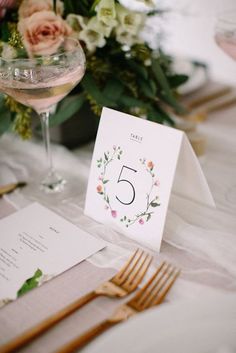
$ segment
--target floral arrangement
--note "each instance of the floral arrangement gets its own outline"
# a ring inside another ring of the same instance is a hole
[[[1,23],[0,42],[0,55],[6,59],[21,56],[27,56],[50,55],[57,50],[65,36],[72,36],[79,40],[85,52],[86,58],[86,73],[80,84],[74,88],[70,95],[57,105],[57,109],[51,120],[51,125],[61,123],[79,111],[85,104],[89,104],[92,111],[99,117],[103,106],[109,107],[149,119],[161,123],[174,124],[169,114],[171,110],[178,112],[183,111],[177,100],[176,88],[187,80],[186,75],[177,75],[172,71],[171,58],[164,54],[157,42],[154,49],[145,39],[143,34],[147,23],[150,16],[161,16],[161,11],[157,9],[156,0],[82,0],[78,1],[66,0],[25,0],[21,1],[7,0],[0,0],[0,19]],[[0,134],[12,128],[24,138],[31,137],[31,109],[16,102],[11,98],[0,95]]]

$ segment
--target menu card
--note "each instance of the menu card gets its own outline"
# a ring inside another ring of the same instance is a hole
[[[70,268],[105,247],[105,242],[97,239],[50,210],[37,203],[33,203],[25,208],[5,218],[0,221],[0,304],[3,304],[16,298],[35,287]]]

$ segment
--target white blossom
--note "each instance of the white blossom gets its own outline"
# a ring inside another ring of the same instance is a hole
[[[133,11],[144,12],[148,12],[156,9],[158,4],[158,0],[119,0],[119,3],[128,9],[132,10]]]
[[[106,41],[104,37],[104,32],[103,25],[95,18],[91,18],[88,22],[86,27],[81,30],[78,34],[78,38],[83,41],[86,45],[87,49],[92,52],[93,51],[95,51],[97,47],[101,48],[102,47],[106,44]]]
[[[119,23],[124,30],[131,33],[132,35],[136,35],[139,31],[141,28],[143,24],[145,19],[145,15],[140,13],[131,11],[118,4],[116,6],[116,10],[117,16]]]
[[[110,27],[114,27],[117,23],[116,18],[115,4],[114,0],[101,0],[97,6],[96,8],[97,16],[98,20],[102,22],[106,25]]]
[[[140,39],[135,35],[131,33],[125,29],[120,26],[116,28],[116,38],[117,42],[121,43],[122,44],[126,45],[130,47],[135,44],[138,43],[140,43]]]
[[[68,14],[66,18],[66,21],[73,30],[73,31],[78,32],[82,29],[86,27],[89,20],[88,18],[80,16],[81,15],[72,14]]]
[[[99,21],[97,17],[92,17],[89,22],[89,27],[95,29],[93,30],[98,31],[102,33],[105,37],[109,37],[113,28],[114,28],[114,24],[113,22],[111,26],[105,24],[104,22]]]
[[[17,51],[10,45],[6,43],[3,43],[1,55],[3,59],[8,60],[9,60],[13,59],[17,57]]]

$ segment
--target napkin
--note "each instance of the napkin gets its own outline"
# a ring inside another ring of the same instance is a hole
[[[28,179],[28,175],[27,170],[23,166],[16,163],[14,163],[6,161],[0,161],[0,195],[1,195],[10,191],[14,189],[18,186],[24,185],[27,181]]]

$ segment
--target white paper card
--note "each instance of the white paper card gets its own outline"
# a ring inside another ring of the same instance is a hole
[[[215,205],[199,164],[189,143],[183,132],[178,130],[154,123],[106,108],[104,108],[102,114],[94,150],[88,185],[85,208],[85,214],[100,222],[108,225],[125,234],[131,238],[151,248],[159,251],[165,222],[170,195],[178,161],[180,165],[176,186],[180,194],[209,205]]]
[[[105,247],[105,242],[98,240],[71,223],[38,203],[34,203],[5,218],[0,221],[0,302],[2,303],[14,299],[18,296],[17,293],[27,279],[31,278],[31,284],[37,286],[44,281],[61,273],[75,265]]]

